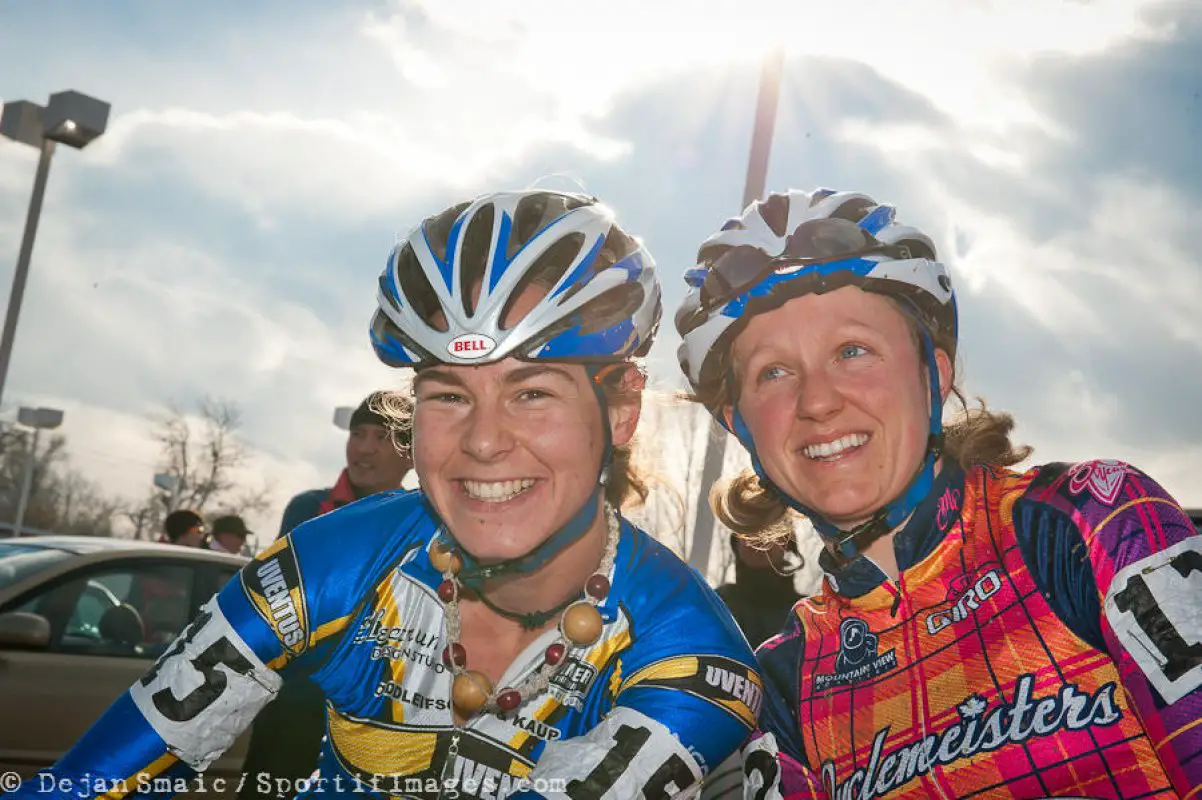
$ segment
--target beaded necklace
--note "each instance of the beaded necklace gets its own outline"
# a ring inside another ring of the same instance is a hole
[[[543,662],[536,671],[514,687],[494,687],[485,673],[467,669],[467,651],[459,642],[461,631],[459,601],[462,585],[457,576],[463,562],[453,548],[439,541],[430,549],[430,562],[444,578],[437,591],[443,603],[448,643],[442,654],[443,663],[453,672],[452,702],[456,711],[465,719],[483,710],[502,713],[512,712],[531,697],[545,691],[551,680],[565,665],[568,645],[588,646],[600,639],[603,623],[596,606],[605,599],[610,589],[608,575],[612,569],[620,533],[620,523],[618,513],[606,502],[605,509],[608,525],[606,547],[597,569],[585,582],[583,598],[569,603],[560,620],[557,639],[545,649]]]

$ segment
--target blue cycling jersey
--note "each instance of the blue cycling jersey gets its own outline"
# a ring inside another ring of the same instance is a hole
[[[648,535],[623,521],[608,597],[598,607],[605,625],[596,644],[569,648],[567,662],[546,687],[509,714],[482,713],[457,726],[450,701],[452,674],[440,657],[447,643],[443,605],[435,589],[443,578],[430,564],[428,551],[440,525],[421,492],[397,492],[375,495],[306,523],[262,552],[213,598],[146,675],[108,710],[77,745],[49,771],[56,781],[32,779],[16,795],[34,795],[38,786],[68,785],[84,776],[116,797],[149,784],[138,776],[185,776],[204,769],[235,740],[292,671],[307,673],[326,696],[327,731],[316,776],[306,793],[327,798],[361,792],[391,797],[475,797],[658,798],[692,793],[707,771],[739,748],[754,727],[762,692],[752,653],[727,612],[701,577]],[[515,686],[538,668],[556,632],[550,630],[522,652],[500,681]]]

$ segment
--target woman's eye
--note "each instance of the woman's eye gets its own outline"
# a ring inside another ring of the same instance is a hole
[[[762,370],[759,375],[760,382],[773,381],[782,378],[786,373],[783,368],[776,366],[771,366]]]
[[[868,352],[866,348],[857,344],[847,344],[840,348],[839,354],[842,359],[850,359],[855,358]]]
[[[462,396],[451,392],[441,392],[437,393],[432,393],[424,397],[419,397],[417,402],[428,402],[454,404],[465,401]]]

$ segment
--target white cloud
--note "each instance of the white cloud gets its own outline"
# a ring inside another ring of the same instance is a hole
[[[234,52],[204,44],[191,62],[159,61],[107,72],[117,102],[109,133],[51,176],[57,204],[44,222],[18,346],[25,380],[8,388],[33,387],[69,413],[66,431],[88,472],[123,494],[148,484],[154,452],[145,437],[148,414],[165,400],[186,400],[203,391],[239,400],[247,415],[249,437],[258,450],[254,472],[278,476],[278,508],[291,492],[331,482],[341,461],[342,436],[329,424],[330,411],[396,379],[365,347],[363,311],[333,284],[314,307],[279,282],[270,265],[138,224],[136,208],[81,208],[79,178],[144,179],[147,186],[201,191],[253,218],[229,234],[256,242],[300,224],[341,232],[372,217],[388,219],[387,236],[417,221],[395,217],[424,198],[476,192],[553,145],[620,169],[639,142],[606,131],[606,113],[647,86],[731,60],[751,62],[780,37],[794,54],[824,55],[864,63],[948,113],[952,127],[943,133],[906,123],[883,133],[851,118],[840,130],[844,141],[883,143],[888,165],[953,153],[1027,180],[1031,194],[1062,195],[1052,178],[1029,174],[1029,144],[1015,130],[1065,141],[1069,134],[1034,109],[1008,80],[1008,70],[1040,55],[1080,56],[1167,34],[1144,21],[1149,0],[964,2],[957,0],[823,4],[750,0],[742,4],[620,1],[590,5],[534,0],[522,6],[441,0],[391,3],[381,15],[337,10],[337,23],[293,32],[279,41]],[[1107,323],[1074,292],[1070,277],[1089,272],[1158,310],[1163,326],[1181,338],[1199,335],[1191,302],[1202,294],[1188,257],[1189,223],[1198,213],[1169,188],[1121,178],[1098,179],[1088,226],[1034,242],[1016,226],[932,179],[928,207],[945,209],[947,230],[963,229],[973,246],[954,266],[962,289],[982,297],[995,291],[1018,302],[1058,333],[1096,335]],[[37,153],[3,144],[0,152],[0,280],[7,286]],[[1081,376],[1061,389],[1066,403],[1090,396],[1089,412],[1102,430],[1115,402]],[[335,269],[297,247],[280,249],[297,279],[322,286]],[[1144,458],[1169,470],[1184,490],[1185,464],[1199,464],[1196,450]],[[1139,251],[1144,269],[1166,279],[1131,283],[1115,255]],[[1049,453],[1091,448],[1075,433],[1058,440],[1041,431]],[[100,234],[120,213],[131,235],[122,242]],[[656,367],[676,380],[675,360],[658,346]],[[669,308],[660,337],[674,340]],[[627,192],[639,192],[639,175],[626,175]],[[1064,429],[1083,430],[1075,412]]]
[[[1117,316],[1119,305],[1098,306],[1080,295],[1080,288],[1085,281],[1109,289],[1112,296],[1156,311],[1152,317],[1138,319],[1139,324],[1162,328],[1166,335],[1194,343],[1202,350],[1202,332],[1196,322],[1202,285],[1193,246],[1195,221],[1202,208],[1174,188],[1151,180],[1122,176],[1099,176],[1077,198],[1087,216],[1082,227],[1068,227],[1039,242],[1000,215],[982,211],[973,199],[947,199],[955,228],[968,236],[972,243],[967,253],[955,262],[957,280],[981,297],[1000,290],[1019,303],[1057,334],[1078,337],[1118,336],[1132,322]]]
[[[755,60],[779,38],[791,54],[824,55],[861,62],[926,97],[967,128],[998,134],[1015,125],[1055,130],[1006,79],[1009,70],[1026,59],[1051,52],[1077,57],[1128,41],[1165,36],[1142,18],[1152,0],[1108,0],[1096,3],[1036,0],[969,4],[953,0],[916,0],[910,4],[870,0],[836,6],[752,0],[742,3],[619,0],[596,6],[537,0],[515,7],[472,0],[396,0],[379,13],[338,10],[327,32],[316,25],[289,32],[297,39],[234,54],[228,41],[210,44],[215,65],[203,78],[189,63],[157,65],[156,86],[179,85],[175,97],[194,97],[191,103],[160,104],[172,92],[154,92],[157,103],[116,106],[110,132],[86,152],[87,163],[179,175],[228,202],[239,203],[269,226],[283,213],[299,211],[348,219],[393,213],[403,201],[429,194],[476,192],[510,166],[550,145],[566,145],[592,159],[614,160],[630,152],[631,143],[597,132],[598,123],[621,95],[676,75],[735,60]],[[979,158],[1014,165],[1022,158],[1001,144],[981,143],[974,148]],[[296,70],[295,78],[265,79],[287,67]],[[312,97],[298,90],[304,83],[316,86]],[[920,131],[895,142],[906,147]],[[331,76],[345,76],[331,93]]]

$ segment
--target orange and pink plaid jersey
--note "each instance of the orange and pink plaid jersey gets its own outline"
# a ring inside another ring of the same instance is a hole
[[[1202,796],[1202,539],[1179,506],[1145,474],[1121,462],[1097,461],[1070,466],[1056,463],[1021,474],[1002,470],[949,468],[895,542],[901,574],[895,583],[864,557],[840,569],[828,561],[823,593],[798,603],[787,629],[758,650],[767,689],[759,730],[744,754],[747,797],[870,800],[877,798],[1168,798]]]

